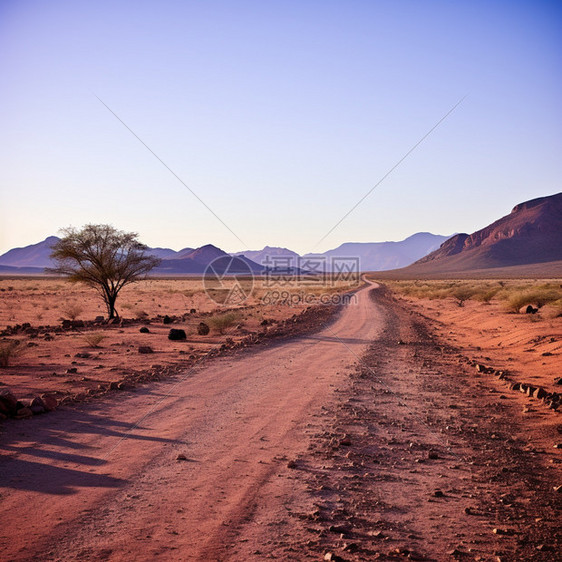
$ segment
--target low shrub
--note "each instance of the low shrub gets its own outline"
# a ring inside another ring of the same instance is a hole
[[[8,367],[12,359],[22,353],[23,347],[21,345],[19,340],[10,340],[1,342],[0,343],[0,367]]]
[[[66,317],[71,320],[76,320],[80,315],[83,311],[83,307],[77,303],[68,303],[62,311],[65,316]]]
[[[96,348],[100,347],[100,343],[107,337],[105,335],[99,332],[93,332],[91,333],[86,333],[83,337],[87,344],[91,347]]]
[[[557,301],[561,298],[560,292],[552,289],[544,288],[538,288],[514,292],[506,294],[506,306],[509,311],[518,313],[521,308],[530,304],[535,305],[540,308],[549,303]]]
[[[209,318],[209,323],[214,330],[223,335],[227,329],[237,324],[239,316],[236,312],[229,312],[224,314],[219,315]]]

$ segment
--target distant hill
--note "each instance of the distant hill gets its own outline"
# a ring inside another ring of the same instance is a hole
[[[32,276],[44,274],[44,268],[38,267],[18,267],[12,266],[0,265],[0,275],[13,276],[17,276],[32,275]]]
[[[202,274],[213,260],[221,257],[228,258],[233,257],[216,246],[209,244],[188,252],[187,248],[177,254],[183,257],[168,259],[164,259],[158,267],[153,270],[152,274],[163,275]],[[239,260],[244,261],[252,272],[257,273],[262,271],[262,266],[244,257],[240,257]],[[225,259],[221,264],[222,267],[228,267],[232,262]],[[229,269],[230,273],[236,273],[236,270]],[[244,273],[246,270],[242,267],[240,272]]]
[[[409,264],[439,247],[448,237],[425,233],[417,233],[402,241],[396,242],[347,243],[321,254],[307,254],[304,258],[325,258],[326,269],[330,269],[331,258],[358,258],[361,271],[368,271],[398,268]],[[208,265],[214,258],[230,255],[215,246],[208,244],[198,248],[186,247],[179,251],[166,248],[148,248],[147,253],[160,258],[162,262],[152,273],[160,275],[202,274]],[[289,274],[306,271],[309,267],[317,271],[313,266],[302,265],[299,270],[299,255],[291,249],[267,246],[260,250],[250,250],[233,254],[246,262],[251,271],[258,273],[263,272],[265,267],[276,273],[285,273]],[[41,273],[44,268],[53,266],[49,258],[51,247],[60,238],[52,236],[41,242],[26,247],[13,249],[0,256],[0,266],[8,267],[0,272],[6,274],[23,274],[22,268],[32,268],[28,273]],[[287,262],[279,258],[286,258],[293,261]]]
[[[439,248],[403,270],[408,276],[415,275],[449,274],[474,270],[488,270],[494,268],[512,268],[525,266],[525,271],[535,270],[540,276],[540,264],[549,264],[548,270],[558,271],[556,263],[562,260],[562,192],[555,195],[535,199],[516,205],[509,214],[473,234],[457,234],[442,244]],[[534,264],[538,265],[534,269],[529,267]]]
[[[249,250],[232,254],[235,256],[243,256],[263,266],[270,266],[276,259],[283,258],[288,258],[293,260],[293,266],[296,266],[296,261],[300,255],[295,252],[286,248],[265,246],[262,250]]]
[[[336,258],[359,258],[361,271],[379,271],[400,268],[408,265],[436,249],[450,237],[446,236],[436,235],[426,232],[415,234],[401,241],[376,242],[372,243],[345,243],[335,249],[319,254],[306,254],[305,258],[311,258],[325,256],[329,259]]]
[[[27,267],[44,268],[52,265],[49,256],[51,252],[52,245],[60,239],[55,236],[50,236],[41,242],[24,247],[12,249],[0,256],[0,265],[5,266],[9,266],[18,268]]]
[[[167,248],[162,248],[159,247],[155,248],[150,248],[148,253],[158,258],[163,259],[171,259],[177,257],[179,252],[176,252],[175,250]]]

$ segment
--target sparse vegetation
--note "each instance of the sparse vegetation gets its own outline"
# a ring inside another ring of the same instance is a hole
[[[83,313],[83,308],[80,304],[76,303],[68,303],[62,311],[65,316],[66,317],[71,320],[75,320]]]
[[[529,305],[537,306],[539,309],[548,303],[558,301],[562,296],[562,292],[544,286],[522,291],[516,291],[508,295],[507,300],[507,309],[517,313],[523,307]]]
[[[224,334],[227,329],[231,327],[237,323],[239,318],[239,314],[235,312],[227,312],[229,313],[222,314],[215,316],[211,317],[208,321],[211,327],[220,334]]]
[[[0,341],[0,367],[8,367],[10,363],[16,356],[20,355],[23,349],[21,345],[19,340]]]
[[[50,272],[67,276],[70,281],[82,283],[97,290],[106,305],[109,319],[118,316],[115,306],[116,299],[124,286],[139,280],[160,263],[159,259],[145,253],[147,247],[139,242],[137,234],[120,231],[109,225],[96,225],[88,224],[80,230],[73,228],[64,229],[64,237],[54,244],[51,258],[55,260],[57,267],[50,268]]]
[[[383,281],[394,291],[405,296],[423,299],[454,299],[461,308],[468,299],[488,304],[495,300],[503,303],[503,307],[506,311],[517,313],[525,306],[532,305],[540,309],[548,305],[554,311],[553,316],[562,315],[562,288],[558,282],[514,280],[505,281],[469,280],[426,281],[419,280],[415,281]]]
[[[99,348],[101,343],[106,337],[105,335],[99,332],[92,332],[84,334],[83,338],[88,345],[93,348]]]

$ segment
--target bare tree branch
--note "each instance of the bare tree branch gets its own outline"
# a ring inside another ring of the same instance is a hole
[[[98,290],[107,308],[109,318],[119,317],[114,304],[120,291],[124,286],[144,278],[161,260],[146,253],[148,248],[138,241],[138,235],[117,230],[113,226],[88,224],[80,230],[71,227],[63,230],[63,236],[53,247],[51,258],[58,264],[47,271],[68,277],[70,281],[83,283]]]

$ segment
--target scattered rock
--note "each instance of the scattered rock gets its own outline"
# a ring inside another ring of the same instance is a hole
[[[165,315],[163,319],[163,324],[169,324],[173,323],[173,319],[170,316],[166,315]]]
[[[533,307],[532,305],[528,305],[525,310],[525,313],[528,314],[535,314],[538,312],[538,308]]]
[[[168,337],[169,340],[175,341],[179,341],[186,340],[187,336],[185,330],[181,329],[176,329],[172,328],[169,332]]]
[[[17,419],[25,419],[30,418],[34,415],[33,414],[32,410],[28,407],[22,407],[17,410],[15,417]]]
[[[176,460],[179,461],[188,461],[188,457],[185,454],[181,453],[177,455]]]
[[[346,526],[338,525],[330,525],[328,529],[329,532],[336,533],[344,535],[349,533],[350,532],[350,528]]]
[[[10,391],[6,390],[2,390],[0,393],[0,413],[8,417],[13,417],[16,413],[18,400]]]
[[[140,328],[139,332],[142,333],[150,333],[149,327],[148,329],[146,326],[144,326]]]
[[[298,468],[297,467],[297,463],[293,460],[292,460],[287,463],[287,468],[292,469]]]
[[[58,405],[58,401],[56,397],[46,394],[41,395],[45,409],[47,412],[52,411],[56,409]]]
[[[41,414],[45,412],[46,410],[45,404],[41,397],[37,396],[36,395],[31,402],[29,407],[34,415]]]
[[[492,532],[495,534],[500,535],[504,535],[509,536],[514,534],[514,531],[510,529],[500,528],[494,528]]]
[[[443,491],[441,490],[435,490],[433,494],[436,497],[444,497],[445,495]]]
[[[336,554],[332,552],[326,552],[324,556],[324,560],[326,561],[339,562],[344,562],[344,559]]]
[[[543,544],[541,544],[537,546],[536,547],[537,550],[542,552],[549,551],[553,550],[553,547]]]
[[[206,323],[202,322],[198,325],[198,326],[197,330],[199,335],[208,335],[210,331],[210,329],[208,325]]]
[[[78,369],[75,367],[73,367],[66,370],[67,375],[68,374],[74,374],[78,372]]]
[[[381,539],[385,538],[385,536],[383,532],[379,530],[376,531],[368,533],[372,538]]]
[[[151,346],[139,346],[138,351],[141,354],[150,354],[155,352]]]
[[[537,389],[538,388],[530,385],[528,385],[526,390],[526,394],[530,397],[533,396],[534,393]]]
[[[533,393],[532,396],[538,399],[542,399],[546,397],[547,395],[547,393],[543,388],[537,387]]]

